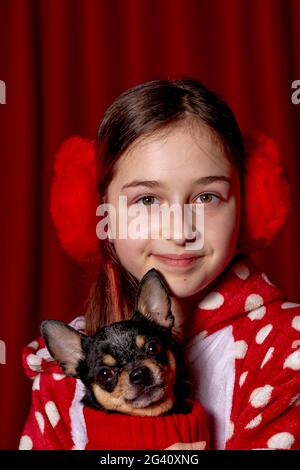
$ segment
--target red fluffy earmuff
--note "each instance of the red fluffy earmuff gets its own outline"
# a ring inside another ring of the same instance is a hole
[[[99,261],[98,250],[99,240],[96,235],[96,225],[99,221],[99,217],[96,216],[96,208],[100,204],[100,200],[96,186],[96,168],[94,142],[77,136],[75,136],[66,140],[59,149],[55,157],[54,172],[54,177],[52,185],[51,196],[50,209],[59,238],[63,247],[68,254],[80,262],[95,262]]]
[[[100,202],[100,198],[97,192],[95,152],[94,142],[75,135],[62,144],[55,157],[54,173],[51,195],[51,212],[62,246],[68,254],[80,262],[99,262],[98,246],[100,242],[96,234],[96,226],[100,219],[96,215],[96,209]],[[274,140],[259,133],[246,140],[246,171],[244,181],[244,195],[242,202],[241,222],[238,247],[242,250],[250,251],[270,243],[285,223],[291,204],[291,191]]]
[[[245,150],[246,166],[244,182],[244,193],[242,199],[240,232],[239,235],[239,246],[241,250],[250,252],[256,249],[261,248],[271,243],[274,238],[279,232],[284,225],[291,208],[291,191],[287,177],[285,167],[281,161],[278,149],[274,140],[267,137],[261,132],[257,132],[250,135],[245,136]]]

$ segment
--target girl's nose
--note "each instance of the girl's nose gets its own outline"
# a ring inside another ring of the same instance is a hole
[[[184,245],[188,243],[192,246],[196,244],[195,249],[201,249],[203,245],[203,231],[204,223],[203,216],[204,216],[202,207],[193,208],[189,205],[185,205],[174,211],[170,211],[169,219],[163,219],[162,230],[162,238],[169,239],[173,241],[177,245]]]

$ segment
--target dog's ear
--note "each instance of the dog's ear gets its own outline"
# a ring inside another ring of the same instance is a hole
[[[67,376],[77,377],[77,368],[81,360],[84,360],[85,356],[82,347],[81,338],[84,336],[73,328],[61,321],[51,320],[46,320],[41,322],[41,333],[48,349],[53,358],[58,362]]]
[[[163,327],[170,328],[174,327],[174,317],[171,311],[171,304],[167,289],[159,272],[153,268],[146,273],[142,279],[139,286],[135,308],[135,312],[137,311],[141,314],[148,320],[156,323]]]

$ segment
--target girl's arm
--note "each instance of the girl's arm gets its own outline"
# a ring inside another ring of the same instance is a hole
[[[259,334],[253,335],[252,340],[248,340],[248,351],[246,357],[237,360],[236,382],[233,399],[231,417],[231,435],[226,444],[226,449],[300,449],[300,337],[299,330],[300,308],[295,304],[292,308],[282,309],[280,301],[269,307],[269,314],[264,317],[264,322],[258,322],[257,330],[261,332],[266,326],[270,332],[262,342]],[[239,380],[243,375],[243,381]]]
[[[33,380],[31,408],[20,440],[19,450],[63,450],[72,449],[73,443],[71,436],[71,429],[69,411],[74,395],[75,383],[75,379],[68,378],[60,373],[40,372]]]
[[[288,449],[295,450],[300,449],[300,415],[299,398],[297,403],[287,405],[286,409],[282,411],[282,407],[274,402],[273,406],[265,409],[260,413],[258,409],[257,414],[247,423],[241,418],[235,425],[235,430],[233,438],[226,444],[226,449],[230,450],[247,449]],[[281,398],[284,400],[284,396]]]

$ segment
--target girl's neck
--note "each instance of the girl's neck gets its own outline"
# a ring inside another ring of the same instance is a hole
[[[178,341],[183,341],[185,334],[185,326],[189,319],[197,310],[200,303],[206,296],[210,292],[214,289],[214,286],[218,283],[220,279],[230,267],[232,263],[229,263],[225,270],[215,279],[208,285],[206,287],[190,297],[182,298],[171,296],[171,309],[173,314],[175,318],[175,322],[173,330],[174,335]]]
[[[176,338],[180,341],[184,339],[185,331],[185,323],[196,311],[200,302],[208,293],[212,288],[211,284],[199,292],[198,292],[192,296],[185,298],[171,297],[171,309],[173,314],[175,318],[175,322],[173,332]]]

